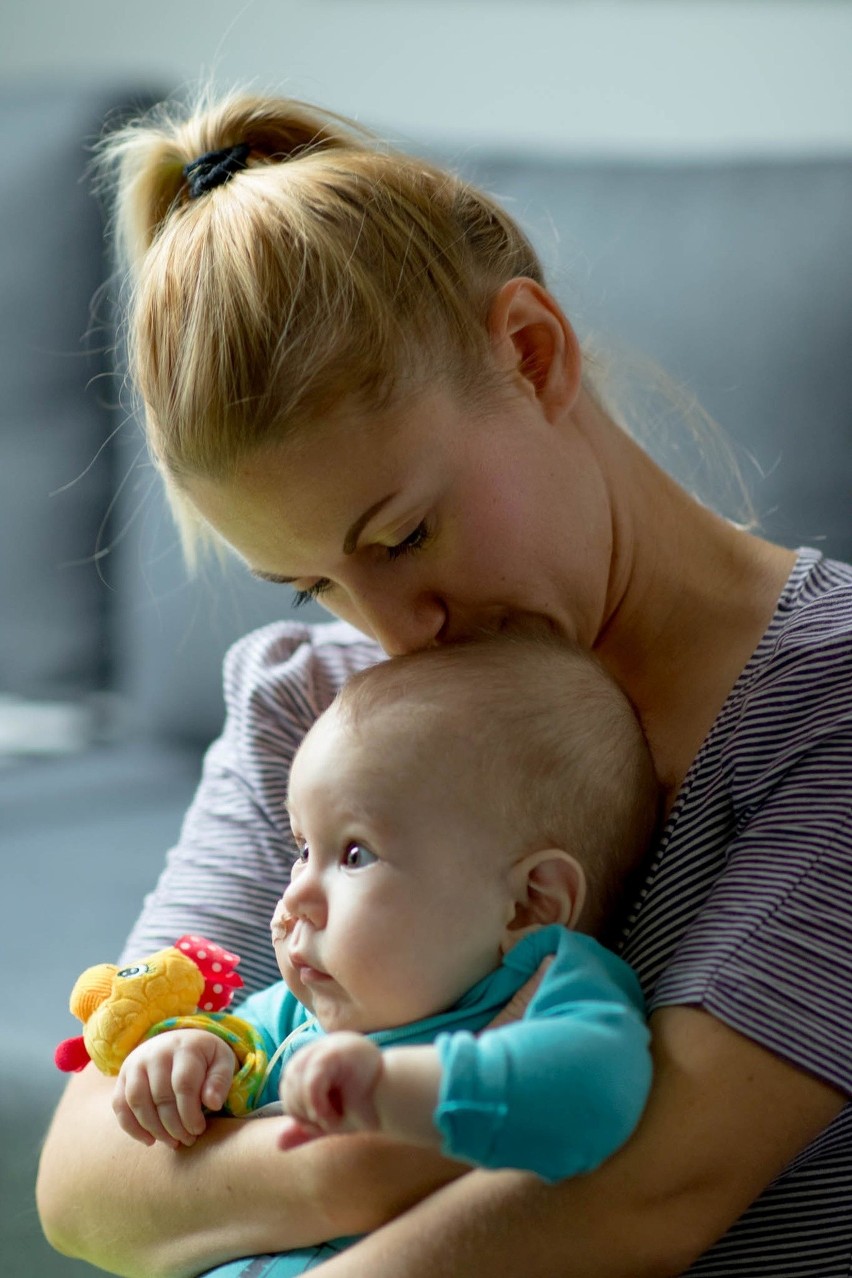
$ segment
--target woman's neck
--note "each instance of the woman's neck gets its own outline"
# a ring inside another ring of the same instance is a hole
[[[598,656],[634,702],[644,724],[661,778],[672,802],[694,756],[712,726],[731,689],[768,626],[796,555],[739,529],[701,505],[665,473],[618,427],[607,421],[600,434],[614,493],[613,551],[607,613],[595,646]]]

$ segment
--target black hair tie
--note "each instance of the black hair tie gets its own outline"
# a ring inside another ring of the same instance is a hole
[[[232,176],[245,168],[250,149],[247,143],[240,143],[235,146],[205,153],[186,165],[182,171],[189,185],[189,196],[193,199],[229,181]]]

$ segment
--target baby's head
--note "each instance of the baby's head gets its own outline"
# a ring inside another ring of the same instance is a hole
[[[500,963],[501,955],[532,928],[554,923],[596,931],[647,847],[657,816],[657,785],[643,733],[626,698],[593,658],[557,639],[537,634],[504,636],[422,652],[382,663],[355,676],[307,735],[292,764],[288,802],[293,829],[301,854],[273,921],[273,938],[283,975],[299,998],[314,1010],[325,1029],[371,1030],[405,1023],[444,1010]]]

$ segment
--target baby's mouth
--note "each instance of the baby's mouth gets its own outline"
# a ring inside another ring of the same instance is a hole
[[[301,965],[296,964],[296,969],[300,982],[308,986],[322,984],[333,980],[328,974],[319,969],[307,964]]]
[[[307,985],[319,984],[333,980],[331,976],[322,969],[315,966],[309,957],[303,955],[297,951],[291,951],[287,958],[294,969],[301,983]]]

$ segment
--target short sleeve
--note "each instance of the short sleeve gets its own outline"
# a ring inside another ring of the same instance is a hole
[[[817,743],[776,770],[771,790],[744,820],[729,847],[725,869],[694,922],[687,931],[653,995],[653,1005],[696,1004],[770,1050],[852,1096],[852,725],[819,735]]]

